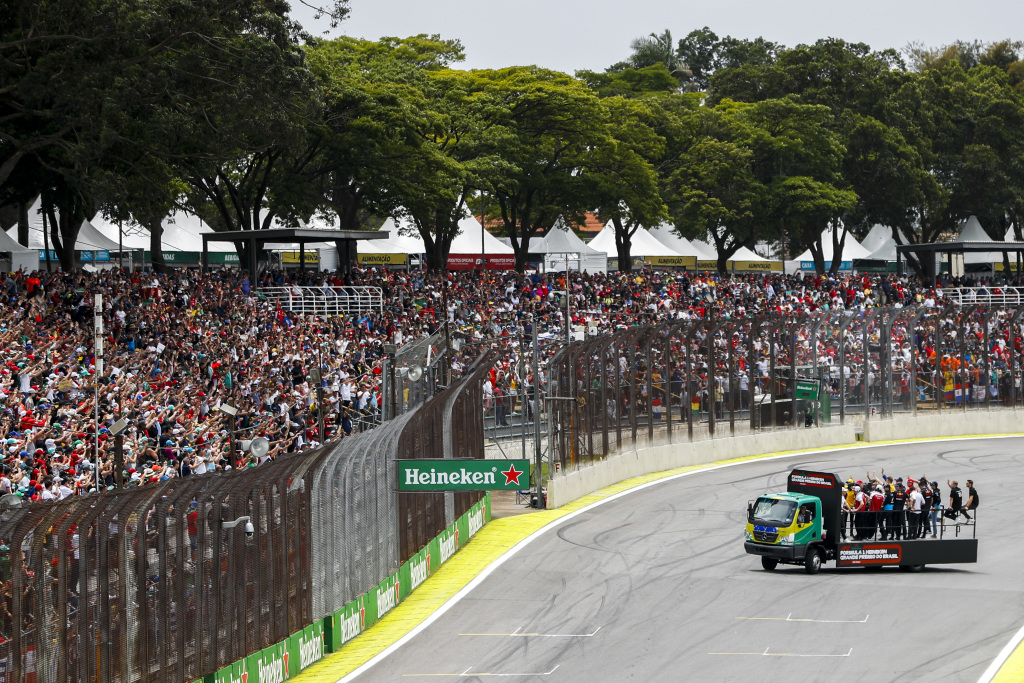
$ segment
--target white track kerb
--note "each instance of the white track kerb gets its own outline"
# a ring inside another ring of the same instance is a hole
[[[670,481],[711,471],[774,460],[797,458],[840,451],[890,447],[898,443],[925,443],[939,441],[970,441],[984,439],[1020,438],[1021,434],[1003,435],[974,435],[962,437],[944,437],[900,440],[884,443],[853,444],[752,458],[737,462],[703,466],[690,471],[669,475],[657,480],[645,483],[615,494],[554,520],[517,543],[473,579],[422,622],[401,638],[350,673],[339,679],[336,683],[349,683],[408,642],[428,627],[459,602],[504,563],[537,538],[580,514],[650,487]],[[980,678],[978,683],[990,683],[1000,668],[1024,639],[1024,626],[1003,649]]]

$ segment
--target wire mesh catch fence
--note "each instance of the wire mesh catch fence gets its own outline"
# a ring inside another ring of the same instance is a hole
[[[398,570],[401,564],[482,497],[478,494],[397,494],[395,457],[482,457],[482,418],[478,409],[485,364],[478,364],[461,380],[415,410],[379,427],[312,451],[283,456],[253,469],[187,477],[139,487],[23,505],[0,501],[0,577],[3,593],[0,614],[0,668],[8,681],[54,681],[120,683],[179,683],[195,681],[277,642],[338,609]]]
[[[551,359],[547,395],[555,469],[571,469],[617,452],[678,441],[693,441],[769,430],[815,428],[923,412],[990,410],[1001,407],[1016,408],[1021,402],[1021,374],[1024,307],[971,304],[941,308],[918,306],[739,319],[714,318],[643,325],[574,342],[561,348]]]

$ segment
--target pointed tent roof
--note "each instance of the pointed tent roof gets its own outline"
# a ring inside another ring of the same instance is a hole
[[[105,236],[90,223],[87,219],[82,224],[74,249],[87,251],[100,250],[110,250],[117,251],[119,247],[116,241],[112,240]],[[29,224],[29,248],[36,249],[45,249],[45,241],[43,233],[43,218],[40,198],[37,199],[28,212]],[[7,234],[13,237],[17,236],[17,225],[8,229]]]
[[[979,242],[990,242],[995,241],[985,231],[977,217],[972,215],[963,223],[959,234],[953,241],[958,243]],[[995,251],[989,252],[968,252],[964,254],[964,263],[969,264],[984,264],[1002,262],[1004,253]],[[1012,241],[1012,228],[1003,239]]]
[[[530,251],[534,253],[556,254],[575,253],[585,254],[596,253],[602,253],[583,242],[579,237],[560,220],[548,232],[546,236],[537,243],[531,242]]]
[[[863,240],[861,240],[861,245],[870,252],[873,253],[883,246],[890,240],[892,240],[892,230],[887,226],[879,224],[875,224],[871,228]]]
[[[195,215],[179,211],[171,214],[164,219],[162,226],[161,244],[164,251],[201,252],[203,247],[201,234],[214,233],[212,228]],[[150,238],[148,230],[131,221],[122,227],[121,241],[125,249],[150,250]],[[116,244],[118,240],[118,225],[98,213],[90,222],[102,234]],[[236,250],[231,243],[223,242],[209,242],[209,252],[232,253]]]
[[[33,249],[24,246],[17,242],[17,240],[6,232],[0,231],[0,252],[8,252],[15,253],[26,252],[37,253]],[[14,229],[16,235],[17,226],[15,225]]]
[[[465,217],[459,221],[460,233],[453,240],[449,252],[451,254],[481,254],[481,239],[483,241],[485,253],[489,255],[513,255],[514,251],[511,247],[502,243],[489,232],[484,231],[482,224],[474,217]]]
[[[841,261],[849,261],[859,259],[865,259],[870,257],[871,252],[858,242],[851,232],[846,232],[841,257]],[[833,234],[834,228],[826,228],[821,235],[823,259],[827,261],[833,260]],[[796,261],[809,261],[814,259],[809,248],[793,259]],[[841,234],[839,239],[843,239]]]
[[[706,260],[717,260],[717,248],[710,244],[710,243],[695,239],[689,241],[693,248],[702,254],[699,258]]]
[[[362,254],[406,254],[421,253],[414,249],[422,249],[422,243],[417,246],[411,245],[405,241],[399,242],[388,239],[372,239],[370,240],[361,240],[357,241],[357,253]],[[412,251],[409,247],[413,247]]]
[[[705,259],[709,258],[703,250],[699,249],[689,240],[676,234],[673,230],[672,226],[668,224],[662,224],[650,229],[650,234],[660,242],[684,256],[691,256],[701,259]]]
[[[656,239],[644,227],[639,227],[632,236],[630,252],[632,256],[682,256],[678,252]],[[595,238],[588,243],[590,247],[606,254],[613,258],[617,257],[614,225],[609,222]]]
[[[766,262],[769,260],[762,257],[755,252],[745,247],[740,247],[729,260],[738,261]]]
[[[972,242],[976,241],[985,242],[992,241],[992,239],[985,231],[977,217],[972,215],[962,224],[960,232],[953,242]]]
[[[871,228],[868,234],[861,243],[865,248],[869,249],[871,253],[867,258],[868,260],[889,261],[897,261],[897,243],[893,236],[892,228],[878,224]],[[907,242],[903,237],[903,244]],[[901,237],[904,234],[900,232]]]

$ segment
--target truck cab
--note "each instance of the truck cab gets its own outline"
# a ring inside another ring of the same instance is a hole
[[[773,570],[780,563],[805,564],[809,548],[821,544],[823,532],[821,500],[813,496],[786,492],[765,494],[748,504],[748,516],[746,528],[746,549],[748,553],[760,555],[763,568]]]

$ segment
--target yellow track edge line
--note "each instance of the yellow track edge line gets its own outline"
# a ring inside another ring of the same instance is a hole
[[[852,443],[743,456],[699,465],[685,466],[631,478],[599,490],[558,508],[497,519],[487,523],[470,542],[381,620],[341,648],[291,679],[300,683],[335,683],[372,659],[407,635],[452,598],[485,569],[520,543],[556,520],[601,501],[641,486],[686,473],[751,461],[830,451],[865,448],[906,443],[1024,436],[1024,432],[928,437]],[[1024,647],[1013,654],[1024,668]],[[996,682],[1024,680],[1020,677],[1000,679]]]

